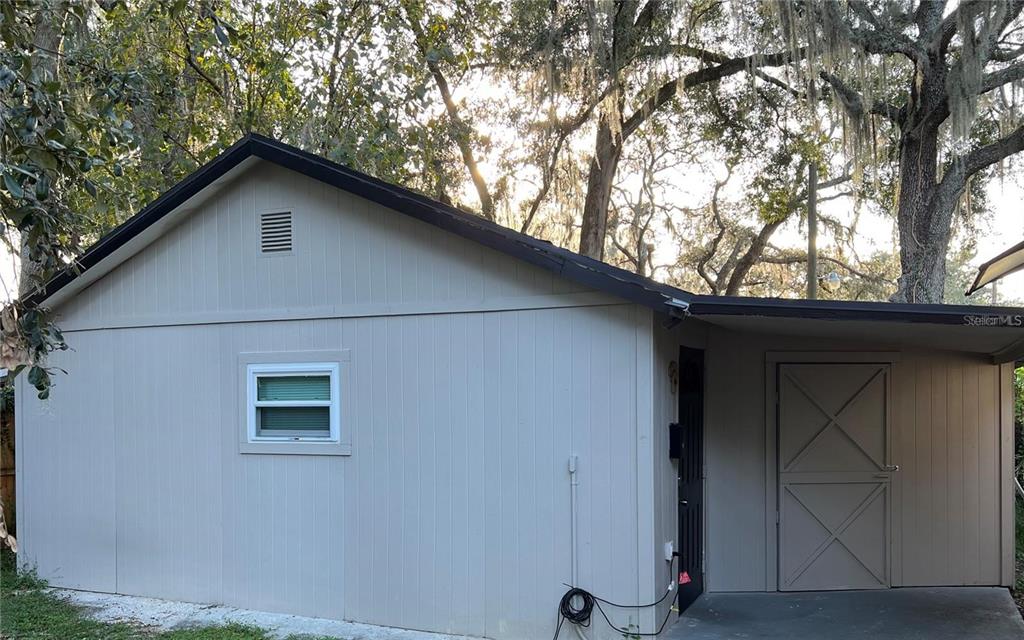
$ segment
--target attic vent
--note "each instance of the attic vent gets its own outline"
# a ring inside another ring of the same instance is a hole
[[[262,253],[276,253],[292,251],[292,212],[275,212],[260,214],[260,249]]]

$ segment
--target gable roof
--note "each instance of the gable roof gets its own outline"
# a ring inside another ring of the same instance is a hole
[[[991,318],[988,327],[1014,327],[1013,316],[1020,317],[1021,310],[1002,307],[897,304],[889,303],[784,299],[699,295],[652,280],[502,226],[482,218],[267,137],[250,133],[103,237],[80,256],[73,267],[62,272],[29,297],[33,302],[58,304],[108,272],[146,245],[139,239],[164,232],[160,223],[171,213],[202,196],[203,191],[224,183],[257,158],[287,168],[529,263],[576,282],[672,316],[753,316],[858,321],[902,322],[959,325],[966,324],[965,316]]]
[[[51,301],[81,278],[102,264],[104,273],[115,267],[108,259],[134,239],[206,189],[217,183],[252,158],[258,158],[300,173],[404,214],[530,263],[574,281],[662,311],[666,301],[688,293],[554,245],[436,201],[416,192],[386,182],[273,139],[256,134],[249,134],[167,191],[136,214],[104,236],[79,257],[74,266],[54,277],[31,298],[38,302]]]

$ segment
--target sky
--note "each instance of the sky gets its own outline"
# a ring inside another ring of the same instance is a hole
[[[1008,181],[1003,185],[993,184],[989,186],[990,205],[993,211],[993,218],[987,229],[983,229],[978,238],[978,256],[974,262],[976,266],[1024,240],[1024,188],[1017,181]],[[998,283],[999,296],[1020,301],[1024,300],[1024,272],[1019,272],[1008,276]],[[990,288],[986,287],[978,295],[987,294]]]

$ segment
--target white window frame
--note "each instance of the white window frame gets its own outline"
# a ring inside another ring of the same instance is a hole
[[[251,364],[247,365],[247,434],[249,443],[273,442],[284,443],[293,442],[340,443],[341,415],[340,365],[336,362],[311,362],[309,363],[271,363]],[[257,408],[262,407],[325,407],[329,407],[329,433],[328,437],[312,436],[272,436],[260,435],[257,420]],[[327,401],[259,401],[257,393],[257,385],[259,377],[319,376],[325,374],[329,375],[331,399]]]
[[[355,431],[355,400],[352,381],[354,362],[351,350],[344,349],[241,352],[237,354],[237,375],[234,389],[236,411],[234,420],[239,454],[248,455],[350,456],[353,452],[353,438]],[[287,438],[271,439],[255,439],[255,410],[250,418],[250,397],[256,398],[255,388],[250,389],[250,365],[268,371],[306,372],[311,371],[336,371],[335,383],[332,379],[332,400],[338,403],[337,410],[331,414],[336,426],[332,427],[331,438],[311,438],[296,440]]]

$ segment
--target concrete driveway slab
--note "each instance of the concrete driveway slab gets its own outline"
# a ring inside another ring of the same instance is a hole
[[[1007,589],[984,587],[952,588],[903,588],[890,590],[743,594],[705,594],[693,604],[667,634],[668,638],[683,640],[785,640],[797,639],[846,640],[1024,640],[1024,623]]]

